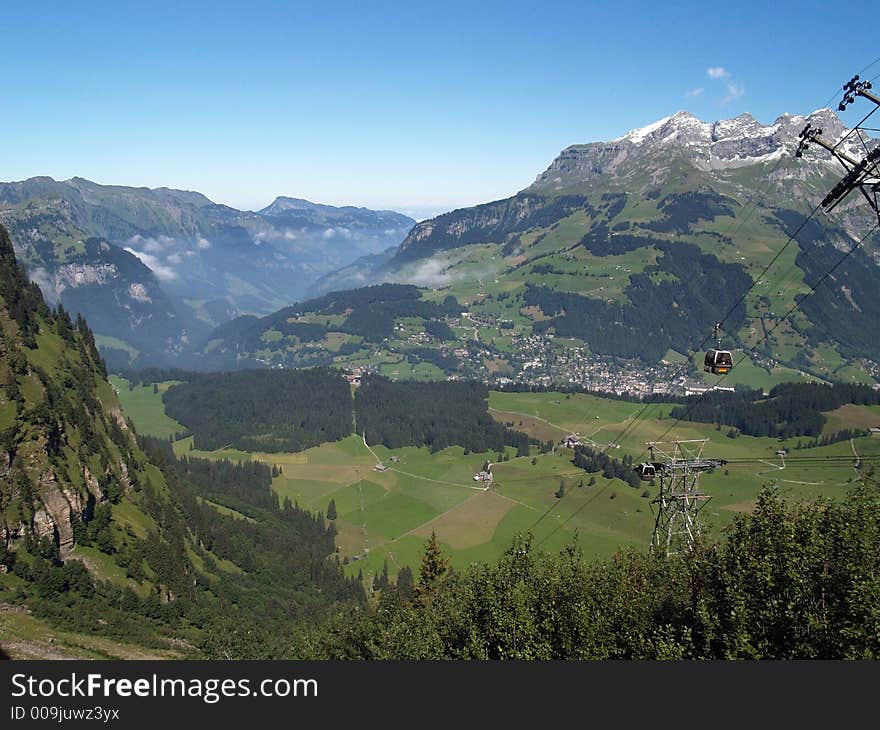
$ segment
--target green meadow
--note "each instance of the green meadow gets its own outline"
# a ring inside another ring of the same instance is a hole
[[[154,393],[152,385],[147,386],[141,385],[130,389],[129,381],[112,374],[109,379],[111,384],[114,388],[126,414],[135,423],[137,431],[142,434],[164,438],[186,431],[185,427],[169,417],[165,413],[161,397],[164,392],[175,383],[171,380],[157,385],[158,393]]]
[[[210,452],[193,450],[191,436],[174,443],[177,454],[218,459],[256,459],[280,468],[271,486],[279,497],[326,515],[331,499],[335,503],[338,553],[350,575],[361,573],[368,582],[387,562],[392,575],[405,565],[417,572],[425,542],[434,531],[457,569],[477,561],[492,561],[508,549],[515,535],[531,533],[540,548],[554,551],[575,542],[587,557],[606,557],[625,546],[648,547],[654,522],[652,503],[658,488],[644,481],[638,488],[577,469],[572,463],[573,452],[557,444],[570,432],[615,457],[631,456],[636,463],[648,458],[647,441],[708,439],[703,454],[732,462],[702,477],[701,487],[712,497],[701,514],[708,533],[716,533],[742,512],[752,509],[763,486],[771,486],[794,500],[842,496],[857,477],[853,455],[880,455],[880,438],[866,437],[813,449],[797,449],[798,441],[727,435],[728,429],[670,419],[671,405],[632,403],[583,394],[491,392],[489,410],[496,419],[556,445],[553,452],[517,458],[512,448],[499,463],[497,453],[467,453],[457,446],[433,454],[426,448],[408,447],[392,450],[380,445],[367,445],[356,435],[297,453],[268,454],[227,449]],[[154,394],[151,387],[132,390],[117,386],[137,430],[156,433],[162,424],[161,393],[166,383]],[[829,423],[841,428],[863,427],[880,420],[880,407],[846,406],[828,415]],[[494,482],[488,487],[472,478],[488,459],[493,461]],[[835,462],[799,462],[804,455],[846,457]],[[141,516],[132,515],[132,529],[145,530]],[[217,504],[218,509],[239,519],[245,517]],[[788,448],[788,464],[775,452]],[[166,435],[177,430],[166,422]],[[388,469],[374,469],[379,461]]]

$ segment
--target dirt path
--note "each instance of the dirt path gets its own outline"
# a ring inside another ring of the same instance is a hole
[[[521,412],[511,411],[504,411],[489,407],[488,410],[499,414],[509,414],[521,416],[528,418],[537,420],[563,433],[567,434],[571,432],[570,430],[553,423],[535,414],[529,414]]]
[[[435,483],[469,489],[475,491],[486,491],[489,489],[488,485],[480,487],[476,486],[457,483],[425,477],[426,476],[406,472],[396,468],[388,467],[388,471],[418,479]],[[375,457],[377,465],[382,463],[375,452],[367,445],[365,433],[363,437],[365,447]]]

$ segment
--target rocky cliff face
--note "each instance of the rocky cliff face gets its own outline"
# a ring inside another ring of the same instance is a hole
[[[88,518],[93,506],[108,499],[117,500],[136,486],[143,460],[107,379],[90,330],[82,318],[73,323],[63,308],[55,312],[46,306],[38,288],[30,282],[17,262],[6,230],[0,225],[0,383],[0,548],[29,536],[54,542],[63,558],[75,545],[75,524]]]

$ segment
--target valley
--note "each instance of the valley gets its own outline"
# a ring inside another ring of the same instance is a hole
[[[834,112],[823,108],[804,117],[784,114],[765,126],[747,114],[709,123],[682,111],[612,140],[567,146],[529,186],[507,197],[417,221],[394,211],[318,204],[284,195],[260,210],[237,210],[192,191],[101,185],[82,178],[39,177],[0,185],[0,621],[4,651],[23,658],[652,658],[876,655],[877,467],[880,462],[880,358],[876,353],[878,248],[871,206],[853,196],[835,209],[820,199],[840,175],[808,142],[819,123],[846,155],[867,155],[861,169],[880,158],[877,140],[853,135]],[[650,547],[656,522],[701,503],[699,537],[686,525],[682,544]],[[664,455],[668,442],[697,444],[685,459]],[[673,473],[702,475],[697,482],[670,482]],[[531,616],[522,650],[520,610]],[[711,346],[729,359],[711,361],[702,358]]]
[[[386,564],[392,578],[403,566],[417,572],[426,539],[434,532],[457,569],[501,558],[517,534],[531,533],[540,548],[554,552],[575,541],[587,559],[608,558],[625,546],[643,550],[649,544],[654,523],[651,501],[657,494],[656,486],[646,483],[630,484],[573,466],[574,451],[560,444],[567,435],[578,434],[578,440],[619,459],[629,456],[635,463],[647,459],[646,440],[709,439],[706,453],[733,463],[702,478],[702,487],[712,498],[701,514],[710,533],[715,536],[739,514],[751,509],[763,487],[773,484],[786,499],[797,501],[842,497],[859,477],[854,458],[842,461],[838,457],[880,458],[880,437],[860,436],[824,446],[802,448],[807,438],[776,439],[739,435],[733,439],[711,424],[682,421],[673,424],[671,403],[641,404],[579,393],[490,391],[488,406],[496,421],[525,432],[535,440],[527,455],[508,445],[503,451],[470,452],[457,445],[433,453],[428,447],[389,448],[367,441],[358,433],[294,453],[266,453],[227,449],[208,451],[194,449],[191,435],[173,442],[177,456],[215,460],[258,461],[278,469],[271,486],[279,501],[285,499],[326,517],[331,500],[335,505],[338,555],[348,576],[362,576],[368,589]],[[171,383],[128,391],[123,380],[114,380],[123,404],[139,432],[148,434],[162,408],[161,394]],[[880,426],[878,406],[849,405],[830,413],[825,434],[844,428]],[[493,463],[491,484],[473,480],[488,460]],[[776,455],[781,448],[789,451],[789,461]],[[797,461],[808,454],[809,463]]]

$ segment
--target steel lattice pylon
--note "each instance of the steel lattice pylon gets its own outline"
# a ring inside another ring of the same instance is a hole
[[[651,503],[658,506],[652,540],[652,550],[662,550],[668,555],[693,549],[696,539],[700,532],[699,512],[711,497],[699,490],[699,478],[702,473],[724,465],[727,461],[716,459],[705,459],[702,455],[707,439],[648,443],[652,461],[659,475],[660,489],[658,496]]]

